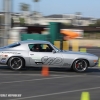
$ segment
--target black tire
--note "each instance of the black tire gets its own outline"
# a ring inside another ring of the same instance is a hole
[[[75,61],[74,62],[72,67],[74,71],[78,72],[82,73],[80,72],[85,72],[87,70],[88,66],[88,64],[86,60],[82,59],[79,59]]]
[[[69,70],[69,71],[74,72],[74,70],[72,66]]]
[[[21,70],[24,66],[24,60],[20,57],[11,57],[8,62],[8,67],[9,65],[10,69],[17,71],[17,70]]]

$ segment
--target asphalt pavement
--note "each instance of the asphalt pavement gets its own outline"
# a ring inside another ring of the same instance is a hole
[[[1,66],[0,69],[0,100],[52,100],[50,99],[55,100],[80,100],[81,94],[83,92],[89,92],[90,94],[91,100],[99,100],[100,96],[100,69],[98,68],[89,68],[87,72],[83,73],[78,73],[63,69],[55,68],[50,69],[50,71],[49,76],[44,77],[44,76],[41,75],[41,68],[30,68],[20,71],[12,71],[6,66]],[[16,96],[17,94],[17,98]]]
[[[90,96],[90,100],[99,100],[100,98],[100,69],[99,67],[89,68],[86,72],[82,73],[77,73],[64,68],[50,68],[49,71],[49,76],[47,76],[45,77],[41,75],[41,72],[42,68],[35,68],[37,67],[31,68],[26,68],[21,71],[14,71],[10,70],[8,66],[2,66],[1,64],[0,69],[0,100],[81,100],[81,93],[84,92],[89,92]],[[95,54],[99,56],[100,58],[100,51],[97,49],[91,49],[91,48],[87,50],[87,52]]]

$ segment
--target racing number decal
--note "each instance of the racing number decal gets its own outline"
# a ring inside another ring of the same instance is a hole
[[[62,64],[62,60],[63,62],[62,58],[58,57],[54,58],[55,57],[48,57],[46,56],[41,59],[41,60],[44,64],[53,65],[57,65]]]

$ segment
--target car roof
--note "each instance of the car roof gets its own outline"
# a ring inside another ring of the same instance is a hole
[[[49,41],[37,40],[24,40],[26,41],[21,41],[18,43],[25,44],[38,43],[39,44],[40,43],[44,43],[42,44],[47,43],[51,43]]]

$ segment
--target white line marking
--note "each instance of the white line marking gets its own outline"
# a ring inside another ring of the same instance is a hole
[[[12,99],[9,100],[19,100],[32,98],[37,98],[41,97],[50,96],[62,94],[65,94],[70,93],[83,91],[92,90],[100,89],[100,87],[95,87],[91,88],[88,88],[76,90],[67,91],[54,93],[46,94],[33,96],[20,98]]]
[[[16,83],[25,82],[38,81],[44,80],[55,79],[63,78],[70,77],[79,77],[84,75],[74,75],[72,76],[63,76],[59,77],[47,78],[35,79],[28,80],[16,81],[5,82],[1,82],[0,84],[7,84],[10,83],[8,84],[12,83]]]
[[[100,76],[100,75],[88,75],[88,77],[95,77],[99,78]]]

